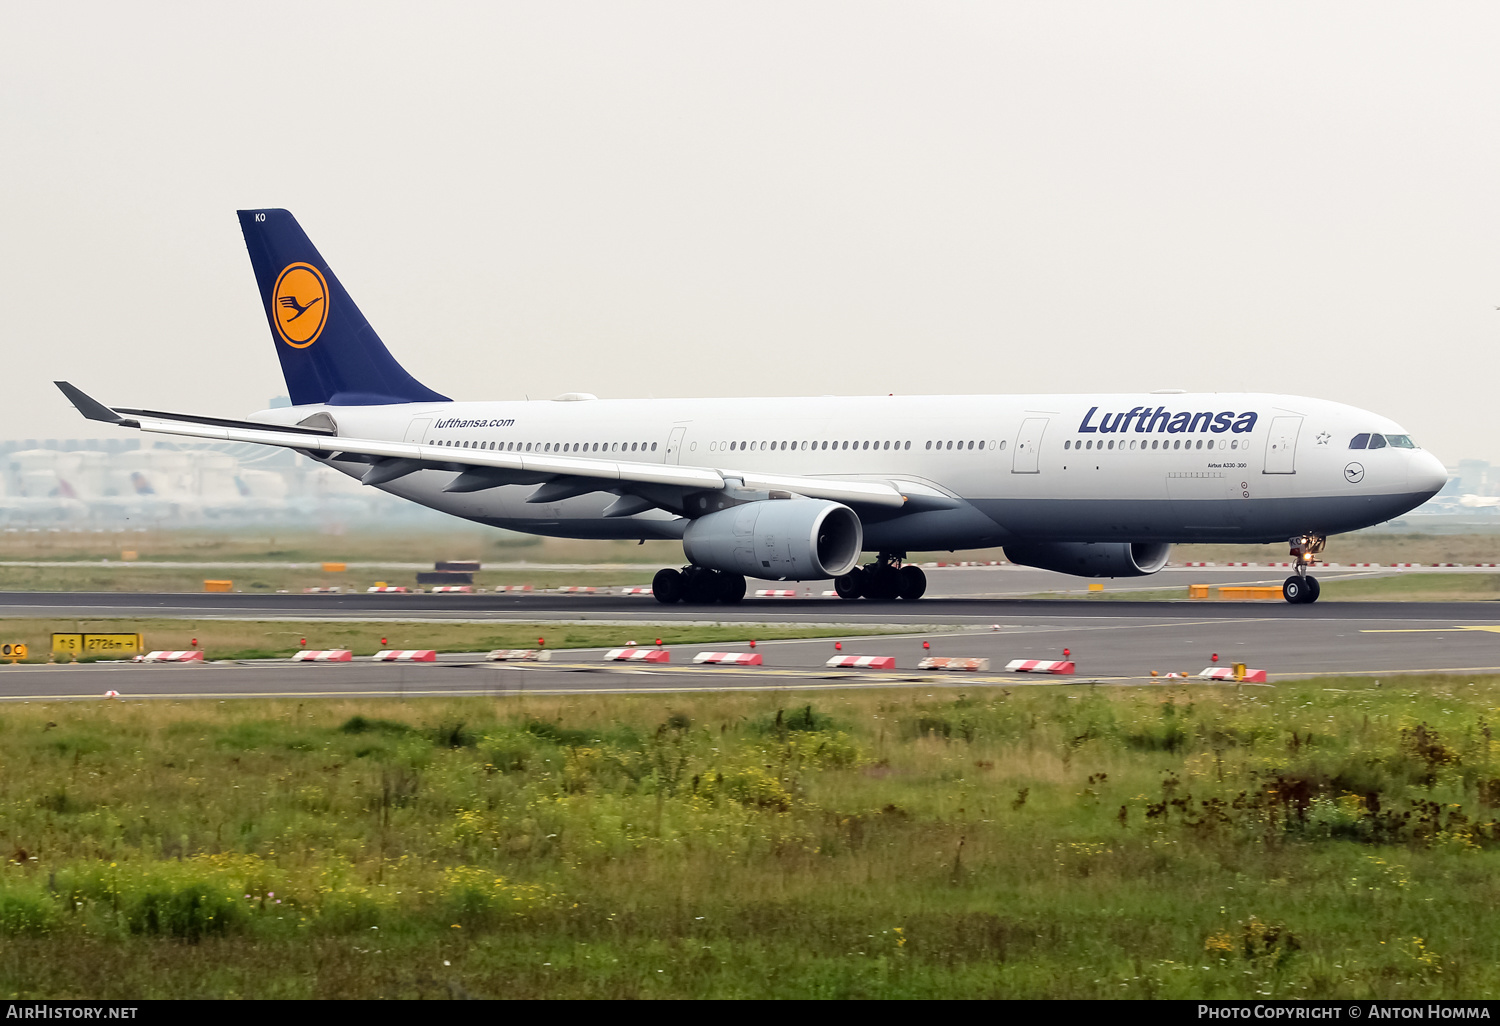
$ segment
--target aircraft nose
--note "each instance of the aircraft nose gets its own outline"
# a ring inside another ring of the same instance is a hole
[[[1416,490],[1423,492],[1430,498],[1444,487],[1448,479],[1447,471],[1435,456],[1425,451],[1419,451],[1409,473],[1409,483]]]

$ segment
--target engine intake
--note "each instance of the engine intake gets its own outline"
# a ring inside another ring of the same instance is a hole
[[[1154,574],[1166,564],[1171,548],[1171,543],[1037,543],[1008,545],[1003,548],[1006,558],[1016,564],[1084,577],[1130,577]]]
[[[712,513],[693,521],[685,530],[683,544],[687,558],[698,566],[756,577],[783,580],[816,580],[842,576],[855,566],[863,545],[862,525],[857,515],[847,506],[824,499],[759,500]]]

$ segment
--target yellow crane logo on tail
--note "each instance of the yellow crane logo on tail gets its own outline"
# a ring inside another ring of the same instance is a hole
[[[306,348],[316,341],[327,321],[328,313],[328,290],[325,278],[318,269],[309,264],[299,262],[288,265],[278,276],[273,293],[272,317],[278,333],[287,344],[295,348]]]

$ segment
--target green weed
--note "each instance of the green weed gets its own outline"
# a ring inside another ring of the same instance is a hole
[[[0,921],[0,987],[19,996],[552,997],[1456,997],[1500,986],[1500,928],[1471,912],[1500,898],[1500,751],[1490,725],[1500,713],[1500,679],[1419,677],[1378,689],[1362,679],[1303,681],[1271,689],[1200,686],[823,693],[291,702],[33,703],[0,710]]]

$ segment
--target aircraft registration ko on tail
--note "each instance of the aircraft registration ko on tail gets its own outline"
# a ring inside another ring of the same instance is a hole
[[[839,596],[883,600],[920,598],[927,584],[920,567],[903,563],[907,552],[1002,546],[1011,562],[1085,577],[1127,577],[1154,573],[1165,564],[1173,542],[1289,542],[1298,567],[1282,589],[1288,602],[1315,601],[1318,581],[1307,573],[1328,536],[1388,521],[1431,498],[1447,480],[1442,465],[1389,419],[1354,407],[1291,395],[1163,392],[1129,395],[1007,395],[611,400],[573,392],[549,401],[453,401],[416,380],[396,361],[292,215],[283,209],[240,210],[239,219],[292,405],[232,419],[106,406],[65,381],[57,384],[85,417],[147,432],[292,448],[374,487],[470,521],[516,531],[570,538],[681,539],[688,565],[658,572],[652,589],[660,602],[734,602],[745,595],[746,577],[797,581],[833,578]]]

